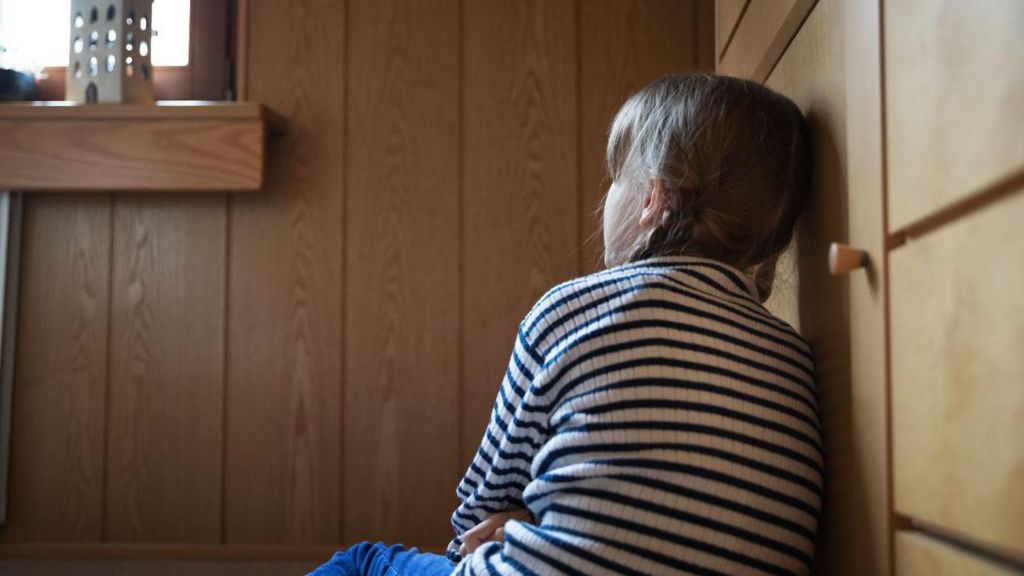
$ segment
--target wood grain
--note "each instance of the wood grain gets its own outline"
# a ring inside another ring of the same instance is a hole
[[[459,458],[459,248],[459,1],[423,3],[397,0],[356,0],[349,4],[350,53],[347,150],[349,162],[347,183],[345,307],[344,486],[344,542],[380,539],[442,549],[451,536],[450,515],[457,503],[453,492],[461,472]]]
[[[160,560],[110,560],[106,559],[92,560],[28,560],[0,559],[0,573],[24,576],[237,576],[292,576],[306,573],[316,568],[319,563],[315,561],[244,561]]]
[[[109,423],[106,498],[106,539],[117,541],[180,542],[212,542],[220,539],[221,501],[224,329],[224,196],[183,198],[171,195],[140,197],[117,197],[114,204],[110,355]]]
[[[538,0],[517,2],[489,1],[464,2],[463,199],[463,384],[463,466],[478,447],[514,343],[516,326],[538,297],[555,284],[578,274],[579,212],[577,165],[576,5],[570,0]]]
[[[27,197],[24,212],[22,255],[23,259],[15,372],[8,518],[2,534],[3,541],[95,541],[101,539],[103,506],[104,434],[106,407],[110,232],[110,196],[47,196]]]
[[[1024,118],[1024,44],[1019,37],[1024,25],[1024,4],[1010,0],[989,0],[969,3],[912,1],[885,2],[887,121],[890,231],[895,231],[998,182],[1024,168],[1024,136],[1020,128]]]
[[[1024,245],[1019,240],[1020,221],[1024,214],[1024,193],[1019,192],[891,252],[894,506],[898,512],[970,537],[983,545],[1002,547],[1024,556],[1024,491],[1024,437],[1020,432],[1020,415],[1024,409],[1024,358],[1024,306],[1019,296],[1020,268],[1009,264],[1024,262]]]
[[[985,557],[973,554],[919,532],[901,531],[896,534],[896,572],[901,576],[1020,576],[1024,571]]]
[[[882,222],[881,119],[878,18],[868,7],[858,7],[868,13],[848,14],[849,6],[837,0],[820,0],[765,84],[793,99],[804,112],[811,127],[815,161],[815,185],[787,265],[781,268],[781,283],[768,306],[786,316],[797,314],[801,331],[813,346],[826,452],[826,494],[818,561],[822,574],[888,574],[890,524],[888,494],[887,390],[885,368],[884,236]],[[870,252],[871,266],[837,279],[827,271],[827,250],[831,241],[845,241]],[[859,80],[851,87],[848,77]],[[857,54],[846,53],[855,46]]]
[[[262,118],[240,119],[147,119],[126,117],[101,119],[50,118],[42,119],[0,119],[0,130],[5,136],[0,142],[0,188],[27,191],[160,191],[165,190],[210,191],[257,190],[261,187],[265,131]],[[35,108],[39,110],[64,112],[62,108]]]
[[[32,543],[11,543],[0,547],[0,559],[35,560],[202,560],[223,561],[260,560],[269,562],[282,561],[310,561],[328,559],[338,546],[325,545],[309,546],[247,544],[195,543],[138,543],[86,542],[75,543],[63,542],[36,542]]]
[[[341,400],[342,201],[344,190],[344,96],[346,23],[342,2],[310,1],[248,3],[248,95],[287,117],[287,132],[270,143],[264,194],[232,197],[229,216],[228,329],[225,537],[226,542],[311,544],[338,542],[340,528]]]
[[[267,108],[256,102],[234,102],[191,100],[161,101],[152,104],[88,104],[80,102],[66,101],[0,102],[0,120],[41,121],[59,120],[70,121],[90,121],[105,120],[134,121],[138,120],[155,121],[208,120],[257,120],[265,117],[270,113]]]
[[[731,41],[719,59],[718,73],[746,78],[761,82],[765,80],[813,7],[817,0],[750,0],[735,30]]]
[[[664,75],[697,68],[695,11],[694,2],[671,0],[630,0],[623,1],[583,2],[580,6],[580,129],[582,234],[586,247],[581,252],[581,270],[588,272],[604,268],[600,205],[608,186],[605,152],[610,125],[619,108],[634,92]]]

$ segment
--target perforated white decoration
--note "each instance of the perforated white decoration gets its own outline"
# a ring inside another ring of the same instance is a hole
[[[71,101],[98,102],[153,103],[153,74],[150,52],[152,33],[152,0],[72,0],[70,16],[70,52],[67,70],[66,99]]]

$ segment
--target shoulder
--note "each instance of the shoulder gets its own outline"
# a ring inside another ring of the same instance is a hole
[[[659,269],[648,266],[631,265],[608,269],[563,282],[553,287],[540,297],[523,320],[520,329],[524,336],[531,340],[538,338],[552,326],[557,325],[566,317],[576,315],[605,303],[614,296],[642,286],[647,279],[660,273]]]

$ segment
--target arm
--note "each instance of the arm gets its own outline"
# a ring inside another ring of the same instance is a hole
[[[451,518],[456,536],[448,548],[449,558],[457,562],[462,554],[460,550],[466,533],[495,515],[523,509],[523,492],[530,480],[530,466],[534,456],[546,438],[546,416],[523,409],[528,406],[531,391],[541,367],[537,354],[524,334],[520,331],[491,414],[490,420],[478,450],[457,490],[461,503]],[[491,536],[497,528],[495,519],[470,535],[474,542],[470,551]],[[485,537],[480,535],[485,531],[489,531]]]
[[[510,520],[518,520],[524,522],[532,523],[532,517],[528,509],[516,509],[511,511],[494,514],[472,528],[462,535],[463,543],[458,552],[464,557],[468,554],[472,553],[481,545],[487,542],[504,542],[505,524]]]

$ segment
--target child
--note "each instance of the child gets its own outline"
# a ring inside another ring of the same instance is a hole
[[[772,288],[776,260],[788,245],[810,185],[810,151],[805,121],[793,102],[753,82],[710,75],[677,75],[657,81],[629,98],[611,127],[607,157],[612,183],[604,204],[605,271],[556,286],[540,299],[520,325],[512,355],[483,442],[457,490],[461,502],[451,519],[456,532],[446,557],[365,542],[337,555],[314,574],[671,574],[807,574],[811,568],[822,496],[823,462],[810,347],[790,326],[762,307]]]

